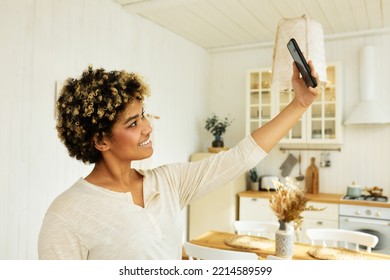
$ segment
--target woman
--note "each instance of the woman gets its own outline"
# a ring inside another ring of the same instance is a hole
[[[56,198],[46,213],[40,233],[38,245],[40,259],[181,259],[183,229],[181,211],[194,200],[225,184],[257,165],[297,121],[317,96],[316,89],[306,87],[294,63],[292,81],[295,94],[294,99],[277,117],[242,140],[236,147],[199,162],[170,164],[149,170],[135,170],[130,168],[131,161],[146,159],[152,155],[153,149],[150,137],[152,129],[144,114],[143,103],[145,97],[149,95],[149,88],[137,74],[120,71],[107,72],[103,69],[94,70],[90,67],[85,71],[80,79],[69,79],[63,88],[57,104],[58,113],[57,128],[59,137],[68,149],[69,155],[87,163],[95,164],[91,173],[86,178],[81,178],[71,187]],[[313,76],[317,78],[313,65],[309,62]]]

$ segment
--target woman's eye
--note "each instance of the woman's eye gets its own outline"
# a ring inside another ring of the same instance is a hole
[[[134,127],[137,126],[137,121],[135,121],[128,126],[130,129],[130,127]],[[147,116],[145,116],[145,111],[142,111],[141,116],[138,118],[143,119]]]

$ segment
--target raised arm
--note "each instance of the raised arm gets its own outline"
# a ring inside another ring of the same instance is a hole
[[[264,151],[269,152],[286,134],[295,124],[311,104],[318,95],[320,86],[313,88],[307,88],[307,87],[304,81],[300,76],[297,66],[293,62],[293,67],[292,84],[295,94],[294,98],[288,106],[284,109],[274,118],[271,121],[252,132],[252,136],[257,143]],[[309,61],[312,76],[315,77],[318,83],[318,76],[311,61]]]

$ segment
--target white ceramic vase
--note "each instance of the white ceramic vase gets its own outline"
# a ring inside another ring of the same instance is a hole
[[[278,231],[276,231],[275,236],[275,255],[280,258],[291,259],[294,254],[294,228],[292,223],[286,223],[282,221],[279,221],[280,226]]]

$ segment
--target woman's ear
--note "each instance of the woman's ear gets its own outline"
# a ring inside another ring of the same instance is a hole
[[[95,148],[98,150],[102,152],[106,151],[110,149],[110,141],[109,141],[105,138],[101,139],[103,140],[97,140],[96,138],[93,140]]]

